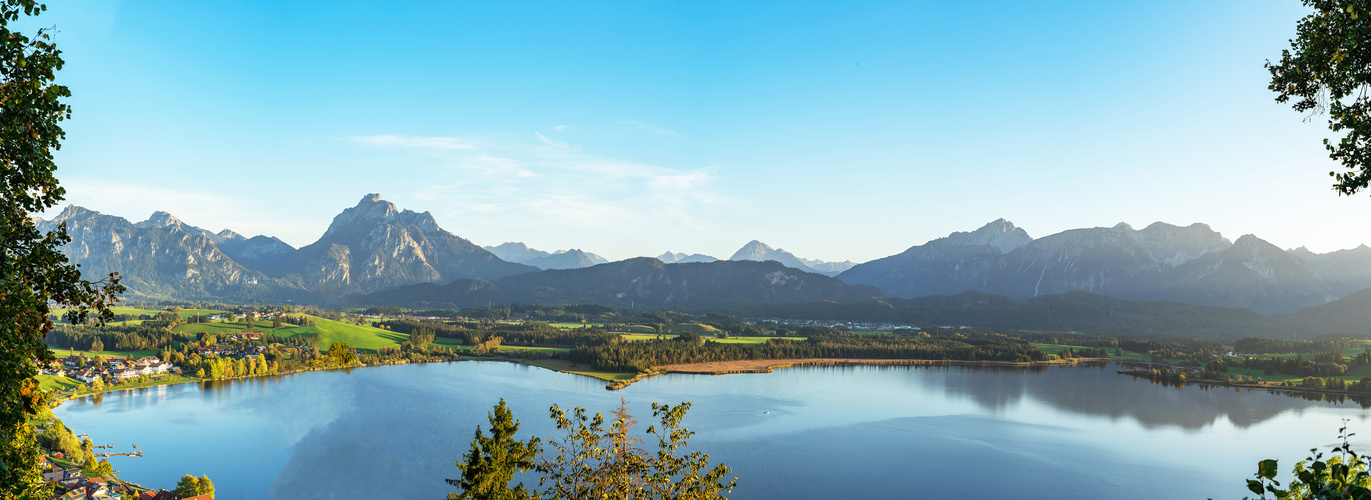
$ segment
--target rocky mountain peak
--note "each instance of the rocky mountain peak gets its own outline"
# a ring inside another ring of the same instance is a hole
[[[433,233],[442,230],[429,212],[418,213],[408,210],[401,211],[392,203],[383,200],[379,194],[369,194],[362,198],[356,206],[346,209],[334,218],[324,236],[338,233],[342,231],[365,230],[381,224],[397,226],[414,226],[426,233]]]
[[[1280,249],[1252,234],[1245,234],[1233,243],[1233,246],[1242,249],[1267,250],[1268,248],[1278,250]]]
[[[221,240],[245,239],[245,237],[235,232],[228,229],[224,229],[215,235]]]
[[[162,227],[180,226],[184,223],[170,213],[163,211],[156,211],[146,220],[137,224],[139,228]]]
[[[955,232],[946,237],[936,239],[928,243],[943,246],[987,246],[996,248],[1003,254],[1032,242],[1032,238],[1026,231],[1003,218],[999,218],[971,232]]]
[[[98,212],[74,205],[68,205],[59,215],[52,220],[52,222],[60,222],[83,219],[90,216],[99,215],[99,212]]]
[[[776,250],[758,240],[752,240],[741,248],[731,256],[729,260],[737,261],[744,260],[765,261],[767,256]]]

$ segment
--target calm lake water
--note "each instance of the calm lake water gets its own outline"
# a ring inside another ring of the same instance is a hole
[[[1276,394],[1195,387],[1169,388],[1115,374],[1115,367],[1056,367],[1032,370],[990,370],[959,367],[836,367],[784,369],[770,374],[672,375],[650,378],[621,391],[606,391],[600,381],[511,363],[463,362],[380,367],[213,384],[157,387],[64,403],[55,413],[74,429],[125,452],[135,443],[146,457],[110,459],[123,478],[146,485],[171,488],[183,474],[209,475],[221,500],[269,498],[441,498],[452,490],[442,479],[456,476],[455,460],[468,450],[477,424],[488,428],[486,413],[503,397],[522,423],[520,436],[556,437],[546,411],[553,403],[608,412],[627,397],[643,429],[651,421],[650,402],[694,402],[685,424],[697,433],[691,445],[730,465],[740,480],[732,498],[1037,498],[1070,499],[1241,498],[1259,459],[1279,458],[1282,476],[1313,447],[1331,447],[1343,419],[1350,419],[1354,448],[1371,451],[1371,413],[1356,404],[1316,402]]]

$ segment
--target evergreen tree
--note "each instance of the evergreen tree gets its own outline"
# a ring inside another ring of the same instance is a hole
[[[539,452],[539,440],[535,437],[525,443],[514,439],[520,425],[513,417],[505,402],[502,398],[488,417],[491,428],[490,436],[484,435],[479,426],[470,450],[457,463],[457,468],[463,473],[459,479],[446,479],[449,484],[459,487],[461,491],[447,495],[449,500],[465,499],[480,500],[518,500],[538,497],[537,493],[526,488],[521,482],[511,489],[509,485],[515,472],[532,470]]]

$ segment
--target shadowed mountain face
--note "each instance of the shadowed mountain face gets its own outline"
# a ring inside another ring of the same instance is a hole
[[[271,237],[259,235],[251,238],[245,238],[227,229],[217,234],[216,244],[220,250],[237,262],[249,268],[256,269],[270,266],[277,260],[295,251],[296,249],[275,237]]]
[[[353,298],[355,303],[370,305],[437,305],[462,307],[495,303],[519,302],[545,304],[589,303],[602,305],[651,307],[736,302],[797,302],[823,300],[856,300],[880,297],[880,291],[870,287],[847,285],[835,279],[786,267],[776,262],[722,261],[710,263],[666,264],[654,258],[637,258],[581,269],[544,271],[511,276],[494,281],[460,280],[444,286],[424,285],[405,287]]]
[[[371,194],[335,217],[325,234],[317,241],[285,256],[266,269],[271,275],[330,296],[352,293],[364,293],[403,285],[428,282],[447,282],[462,278],[493,279],[536,269],[532,267],[503,261],[491,253],[440,228],[428,212],[401,211],[378,195]]]
[[[1295,249],[1289,252],[1297,257],[1323,281],[1333,295],[1342,296],[1361,290],[1371,288],[1371,248],[1364,244],[1352,249],[1341,250],[1323,254],[1316,254],[1303,247]]]
[[[1248,234],[1233,244],[1204,224],[1180,227],[1158,222],[1138,231],[1123,223],[1111,228],[1074,229],[1029,241],[1027,234],[1001,219],[971,233],[959,233],[912,248],[900,254],[859,265],[839,276],[844,282],[877,286],[889,295],[907,298],[972,290],[1005,295],[1017,300],[1081,290],[1131,300],[1172,300],[1204,305],[1246,307],[1263,313],[1286,312],[1336,299],[1336,291],[1296,256]]]
[[[543,257],[535,258],[522,263],[534,266],[544,270],[555,269],[576,269],[588,267],[609,262],[603,257],[577,249],[572,249],[557,253]]]

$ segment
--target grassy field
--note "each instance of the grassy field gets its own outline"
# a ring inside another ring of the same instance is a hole
[[[717,328],[707,325],[692,323],[687,324],[682,324],[670,325],[666,328],[667,333],[677,334],[690,333],[697,333],[703,335],[712,335],[720,331]]]
[[[398,348],[400,344],[409,339],[409,335],[381,329],[366,325],[359,325],[329,320],[317,317],[311,317],[315,324],[312,326],[283,328],[275,330],[266,329],[272,333],[284,337],[307,336],[318,336],[320,340],[318,345],[321,350],[325,350],[335,342],[343,342],[363,352],[374,353],[382,347]]]
[[[157,310],[123,307],[110,307],[111,312],[115,314],[132,315],[145,315],[154,316],[160,313],[167,312],[165,309]],[[183,317],[196,316],[215,314],[223,312],[219,310],[203,309],[182,309],[179,314]],[[60,315],[64,313],[66,309],[54,309],[52,314],[56,315]]]
[[[579,365],[563,360],[528,360],[523,362],[526,364],[563,372],[594,377],[607,381],[628,380],[632,379],[638,374],[634,373],[610,372],[598,371],[593,369],[588,365]]]
[[[1302,377],[1277,373],[1273,373],[1269,375],[1264,375],[1264,370],[1258,370],[1242,368],[1236,368],[1230,367],[1227,373],[1232,374],[1241,375],[1262,381],[1270,381],[1281,382],[1294,380],[1297,381],[1304,379]]]
[[[737,344],[761,344],[772,338],[781,338],[799,341],[806,340],[806,337],[782,337],[760,336],[731,336],[725,339],[715,338],[712,333],[709,335],[703,335],[706,340],[722,343]],[[621,334],[621,337],[627,340],[647,340],[659,338],[657,334]],[[670,339],[679,336],[672,334],[663,334],[662,337]]]
[[[1075,350],[1096,349],[1092,347],[1070,345],[1034,343],[1034,345],[1047,354],[1058,355],[1064,350],[1068,348]],[[1115,355],[1116,350],[1112,348],[1106,348],[1110,359],[1137,361],[1150,361],[1146,354],[1125,350],[1122,357]]]
[[[42,390],[49,391],[49,390],[58,391],[84,386],[84,383],[74,379],[66,377],[61,377],[50,375],[39,374],[36,377]]]
[[[596,323],[587,323],[583,324],[578,322],[549,322],[549,326],[561,329],[569,329],[580,328],[584,326],[595,327],[599,328],[604,326],[604,324]]]
[[[783,337],[759,336],[731,336],[725,339],[707,337],[707,339],[719,343],[742,344],[760,344],[765,343],[768,339],[777,338],[799,341],[804,341],[808,337],[797,337],[793,336]]]
[[[76,351],[65,349],[50,348],[56,358],[61,358],[73,355],[80,355],[88,358],[92,358],[98,355],[108,358],[114,357],[127,358],[137,358],[145,356],[156,356],[158,351],[154,349],[133,351],[100,351],[94,352]]]
[[[314,326],[299,326],[284,324],[282,328],[271,328],[271,320],[256,320],[252,329],[248,329],[245,321],[227,322],[196,323],[177,326],[174,331],[184,333],[206,333],[223,334],[250,331],[268,333],[285,338],[319,336],[319,349],[325,350],[335,342],[343,342],[363,352],[374,353],[382,347],[399,347],[401,343],[409,339],[409,335],[381,329],[368,325],[357,325],[310,316],[314,322]],[[451,340],[439,338],[437,345],[451,345],[441,342]]]
[[[503,353],[512,351],[516,352],[533,351],[550,353],[559,352],[567,352],[571,350],[570,348],[556,347],[546,347],[524,346],[501,345],[499,349]]]
[[[660,335],[647,333],[628,333],[619,335],[626,340],[648,340],[658,338]],[[659,337],[669,338],[673,338],[677,335],[664,334]]]

